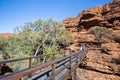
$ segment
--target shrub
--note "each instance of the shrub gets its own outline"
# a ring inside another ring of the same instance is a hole
[[[108,48],[106,47],[101,47],[101,53],[105,53],[108,54]]]
[[[114,37],[114,41],[119,42],[120,44],[120,36],[115,35]]]
[[[96,27],[92,27],[89,29],[89,33],[93,34],[94,35],[96,40],[97,40],[98,43],[100,48],[101,48],[101,42],[105,42],[104,39],[105,38],[111,39],[112,33],[111,35],[112,31],[113,30],[109,30],[109,29],[105,27],[95,26]]]

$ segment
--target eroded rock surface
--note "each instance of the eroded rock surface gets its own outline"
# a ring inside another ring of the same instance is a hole
[[[115,30],[120,30],[120,0],[112,0],[114,1],[102,6],[98,6],[91,8],[87,10],[85,10],[80,13],[79,14],[78,16],[70,18],[68,18],[64,20],[62,21],[64,22],[62,22],[69,31],[77,31],[74,29],[76,29],[75,27],[77,27],[77,29],[78,30],[88,29],[87,30],[91,27],[96,26],[102,26],[112,28]]]
[[[80,78],[80,80],[119,80],[120,78],[120,44],[114,41],[108,40],[107,43],[102,44],[102,47],[106,47],[105,52],[101,52],[101,50],[97,49],[97,42],[93,41],[95,40],[95,37],[87,32],[89,29],[90,28],[96,26],[101,26],[106,27],[114,30],[112,31],[119,36],[120,34],[120,0],[113,0],[113,1],[107,4],[102,6],[98,6],[91,8],[87,10],[85,10],[78,14],[78,16],[70,18],[65,19],[62,23],[63,23],[68,31],[72,32],[72,35],[74,39],[74,43],[67,47],[68,49],[74,52],[76,52],[80,50],[80,46],[82,43],[86,43],[88,45],[86,45],[88,49],[88,53],[85,60],[80,64],[80,68],[84,69],[85,71],[84,75],[81,75],[81,73],[77,73],[83,78]]]

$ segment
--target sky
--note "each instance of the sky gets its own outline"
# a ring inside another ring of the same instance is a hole
[[[45,20],[51,18],[52,18],[57,21],[61,21],[69,17],[74,17],[78,15],[81,11],[91,8],[98,5],[103,5],[107,3],[113,1],[111,0],[0,0],[0,33],[12,33],[14,32],[14,28],[17,26],[21,26],[25,25],[26,22],[31,22],[29,21],[33,22],[39,19]]]

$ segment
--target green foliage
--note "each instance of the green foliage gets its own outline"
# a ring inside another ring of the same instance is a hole
[[[11,37],[7,39],[0,37],[0,60],[1,58],[1,53],[4,58],[4,59],[13,58],[21,58],[31,56],[35,56],[45,54],[50,54],[57,53],[54,55],[52,55],[44,57],[46,62],[47,61],[53,60],[53,59],[62,57],[63,54],[59,54],[60,48],[59,50],[58,46],[62,46],[62,48],[64,48],[69,45],[69,44],[73,39],[71,33],[67,31],[66,30],[64,26],[58,22],[51,19],[44,21],[40,19],[38,21],[30,22],[28,22],[23,26],[16,27],[15,32],[15,36]],[[11,67],[12,66],[14,71],[22,70],[23,69],[28,68],[29,65],[28,60],[22,60],[24,61],[20,61],[11,63]],[[33,63],[33,65],[35,65],[39,63],[41,59],[35,59]]]
[[[71,33],[67,32],[64,26],[58,22],[53,20],[54,19],[49,19],[45,21],[44,21],[40,19],[37,21],[31,22],[27,22],[24,26],[16,27],[15,32],[16,36],[15,36],[11,38],[9,38],[7,43],[5,42],[1,42],[0,45],[1,45],[0,48],[3,48],[1,43],[5,44],[4,53],[10,54],[9,55],[11,58],[27,56],[33,56],[42,55],[44,53],[48,53],[46,54],[57,52],[59,51],[58,46],[58,45],[61,46],[61,44],[66,47],[67,46],[68,46],[71,41],[72,38]],[[57,55],[58,58],[61,55]],[[6,40],[2,40],[0,41],[4,41]]]
[[[25,34],[21,34],[15,37],[9,39],[9,42],[7,47],[6,48],[6,53],[13,54],[11,55],[16,55],[17,53],[17,55],[22,54],[29,54],[33,51],[31,50],[35,47],[32,45],[32,41],[29,37],[29,34],[27,33],[23,33]],[[13,56],[11,56],[11,57],[12,57]]]
[[[105,27],[95,26],[96,27],[92,27],[89,29],[89,33],[93,34],[94,35],[96,40],[97,40],[100,45],[99,45],[101,48],[101,44],[99,43],[104,42],[105,42],[104,39],[104,38],[108,38],[111,39],[112,34],[112,30],[110,30]]]
[[[68,39],[68,43],[73,43],[74,41],[74,39],[71,32],[67,31],[66,31],[64,35],[67,35],[65,37],[67,41]]]
[[[28,60],[24,60],[22,61],[13,62],[10,64],[12,67],[13,71],[18,71],[22,70],[26,68],[28,68],[29,64]]]
[[[44,49],[44,53],[45,53],[49,54],[58,52],[60,50],[56,47],[58,46],[54,46],[50,47],[45,46]]]
[[[108,38],[112,35],[110,35],[112,32],[112,30],[110,30],[105,27],[94,26],[96,27],[92,27],[89,29],[89,33],[93,33],[91,34],[95,35],[96,40],[101,41],[102,41],[103,38]]]
[[[58,45],[64,47],[68,46],[69,44],[65,38],[58,37],[56,40]]]
[[[9,54],[5,53],[5,49],[8,43],[8,39],[1,37],[0,38],[0,55],[5,59],[9,56],[7,55]]]
[[[8,40],[4,38],[0,37],[0,50],[4,50],[4,49],[8,42]]]
[[[48,47],[46,46],[44,47],[44,54],[48,54],[49,56],[46,56],[46,61],[49,61],[55,59],[55,58],[60,58],[63,55],[59,54],[59,50],[57,46]],[[56,53],[55,55],[49,55],[50,54]],[[57,53],[58,53],[58,54]]]

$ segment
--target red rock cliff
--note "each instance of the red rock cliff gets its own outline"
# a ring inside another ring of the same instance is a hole
[[[120,0],[112,0],[114,1],[102,6],[98,6],[91,8],[87,10],[85,10],[78,14],[80,15],[77,16],[72,18],[68,18],[62,21],[64,22],[62,22],[68,30],[72,31],[76,31],[76,29],[78,30],[89,29],[90,27],[97,26],[103,26],[112,28],[116,30],[116,29],[119,30],[120,30]]]
[[[113,0],[113,1],[107,4],[102,6],[98,6],[91,8],[87,10],[85,10],[78,14],[78,16],[66,19],[62,22],[68,31],[72,32],[72,36],[74,37],[74,43],[68,47],[70,50],[75,51],[79,50],[79,49],[81,42],[86,41],[91,42],[94,40],[94,36],[90,34],[87,33],[87,31],[90,27],[97,26],[101,26],[109,28],[111,28],[115,31],[112,31],[117,34],[120,34],[120,0]],[[91,44],[92,43],[87,43],[87,48],[88,46],[90,50],[89,50],[85,60],[81,63],[80,67],[84,68],[82,69],[77,70],[77,71],[80,76],[78,79],[81,80],[119,80],[120,78],[120,44],[118,43],[113,42],[109,42],[101,45],[103,46],[107,46],[109,49],[108,53],[101,53],[100,50],[92,50],[95,49],[95,45]]]

